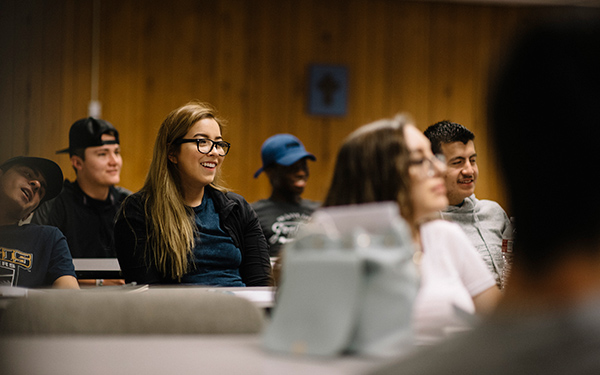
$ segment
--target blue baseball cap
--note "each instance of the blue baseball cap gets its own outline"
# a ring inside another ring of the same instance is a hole
[[[261,156],[263,164],[254,174],[254,178],[257,178],[264,169],[274,164],[289,166],[304,158],[316,161],[316,157],[307,151],[301,141],[296,137],[290,134],[277,134],[267,139],[263,144],[261,150]]]

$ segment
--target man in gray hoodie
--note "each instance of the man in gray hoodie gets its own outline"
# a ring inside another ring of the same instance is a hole
[[[509,225],[510,221],[506,213],[498,203],[490,200],[480,200],[476,198],[474,192],[477,179],[479,173],[474,142],[475,135],[463,125],[445,120],[432,125],[424,133],[431,142],[433,154],[443,154],[447,162],[446,186],[449,201],[449,205],[442,213],[442,218],[455,222],[460,225],[482,257],[495,277],[498,286],[502,288],[502,273],[504,265],[502,254],[502,243],[505,230],[510,231]]]

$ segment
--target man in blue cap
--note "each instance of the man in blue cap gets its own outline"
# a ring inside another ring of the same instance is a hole
[[[59,166],[51,160],[41,158],[20,156],[8,160],[0,165],[0,286],[38,287],[79,288],[67,242],[63,234],[56,228],[48,226],[28,225],[19,225],[20,221],[25,219],[42,203],[57,196],[61,192],[63,175]]]
[[[309,176],[308,160],[316,161],[316,157],[307,151],[301,141],[296,137],[290,134],[276,134],[265,141],[261,147],[262,167],[257,170],[253,178],[257,178],[263,170],[269,179],[272,189],[271,196],[267,199],[263,199],[251,204],[258,216],[265,236],[269,245],[269,255],[274,257],[278,256],[281,246],[293,238],[299,225],[307,220],[320,203],[301,198]]]

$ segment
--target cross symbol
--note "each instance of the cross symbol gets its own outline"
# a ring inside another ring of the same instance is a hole
[[[333,103],[333,95],[340,87],[338,83],[330,73],[327,73],[319,80],[317,88],[323,93],[323,103],[329,107]]]

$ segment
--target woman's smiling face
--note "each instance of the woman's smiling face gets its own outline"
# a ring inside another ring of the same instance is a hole
[[[201,189],[213,182],[217,171],[224,159],[224,156],[219,156],[214,146],[210,152],[206,154],[199,152],[196,143],[183,143],[175,153],[169,156],[170,161],[176,164],[180,174],[184,195],[187,191],[192,192]],[[183,138],[188,139],[209,139],[213,141],[222,141],[221,129],[217,122],[212,118],[205,118],[195,123],[188,131]]]

